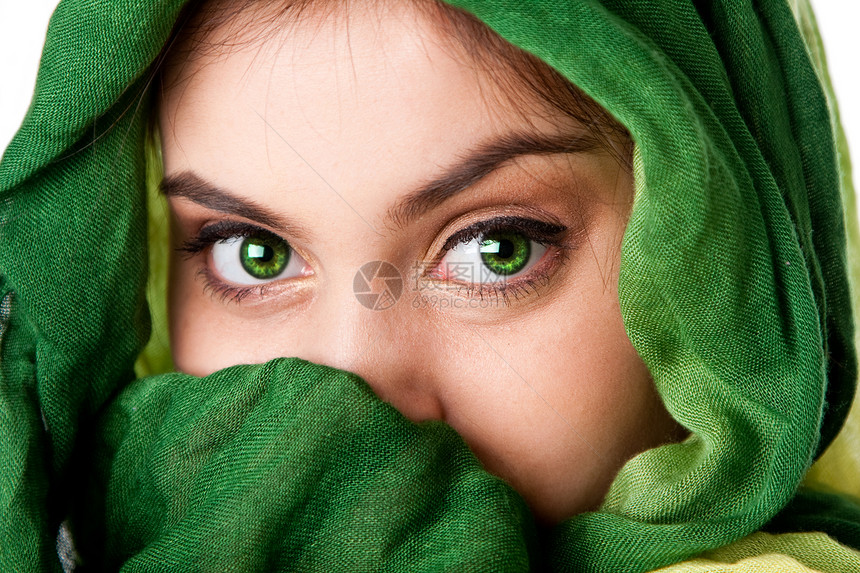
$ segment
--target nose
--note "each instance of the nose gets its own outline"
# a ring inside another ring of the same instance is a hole
[[[444,411],[438,387],[432,341],[426,340],[428,330],[421,325],[422,318],[409,304],[407,295],[399,296],[392,305],[390,299],[381,304],[371,304],[373,297],[359,297],[363,292],[356,293],[354,281],[344,281],[338,289],[329,289],[315,300],[309,312],[313,325],[304,341],[301,357],[311,361],[356,374],[362,378],[382,400],[389,403],[407,418],[415,422],[431,419],[444,419]],[[385,289],[373,283],[371,291]]]

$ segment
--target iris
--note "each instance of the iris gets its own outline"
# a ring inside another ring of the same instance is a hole
[[[514,232],[496,232],[485,235],[482,240],[479,248],[484,265],[492,272],[501,275],[512,275],[522,270],[530,260],[531,250],[531,241],[521,234]]]
[[[281,274],[287,267],[289,263],[291,250],[288,244],[276,236],[268,234],[264,235],[260,234],[246,237],[241,244],[239,252],[240,261],[244,270],[252,277],[262,280],[274,278]]]

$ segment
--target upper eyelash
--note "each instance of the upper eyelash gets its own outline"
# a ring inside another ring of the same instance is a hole
[[[277,237],[278,235],[255,225],[233,221],[220,221],[202,228],[197,235],[185,241],[175,250],[185,253],[186,258],[191,258],[215,244],[221,241],[237,237],[247,237],[253,234],[262,233],[270,234]],[[239,286],[231,285],[215,277],[208,265],[201,265],[196,275],[203,278],[204,291],[210,291],[213,296],[217,296],[222,302],[229,301],[239,303],[245,298],[255,294],[260,296],[264,295],[269,284],[246,286]]]
[[[560,236],[568,230],[565,226],[517,216],[500,216],[494,218],[478,222],[454,233],[445,241],[440,254],[433,266],[443,259],[446,253],[457,245],[482,237],[494,232],[514,230],[521,233],[530,240],[537,242],[545,246],[555,246],[555,251],[551,256],[555,258],[566,258],[569,248],[562,240]],[[529,294],[529,289],[536,293],[540,283],[546,284],[550,274],[545,269],[536,275],[532,274],[503,283],[464,283],[457,288],[457,293],[464,288],[470,297],[478,293],[483,301],[485,295],[497,297],[501,296],[506,306],[511,304],[510,298],[519,299],[522,294]]]
[[[520,232],[526,237],[543,245],[550,245],[563,248],[563,243],[559,240],[559,236],[566,231],[567,227],[534,219],[515,216],[500,216],[488,220],[480,221],[454,233],[447,239],[442,248],[442,252],[446,253],[457,245],[471,241],[493,232],[514,230]]]
[[[232,221],[221,221],[202,228],[197,235],[185,241],[176,250],[184,253],[189,257],[196,255],[212,245],[218,242],[237,237],[247,237],[256,233],[263,233],[278,236],[274,233],[253,225]]]
[[[564,226],[531,219],[514,216],[501,216],[475,223],[458,231],[449,237],[442,248],[442,252],[447,252],[458,244],[464,243],[495,231],[506,230],[514,230],[522,232],[528,238],[544,245],[563,246],[556,238],[568,229]],[[202,228],[196,236],[186,241],[176,249],[189,255],[195,255],[217,242],[236,237],[246,237],[254,233],[275,234],[253,225],[231,221],[221,221]]]

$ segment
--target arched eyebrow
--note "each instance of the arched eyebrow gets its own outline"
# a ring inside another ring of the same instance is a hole
[[[482,144],[465,154],[441,175],[426,183],[399,201],[387,210],[386,218],[400,228],[464,190],[473,185],[509,161],[519,156],[582,153],[594,150],[602,146],[595,136],[584,130],[573,134],[551,135],[516,132],[507,134]]]
[[[602,145],[593,135],[583,131],[575,134],[550,135],[514,132],[484,143],[466,153],[452,166],[439,176],[428,182],[409,194],[387,210],[385,218],[400,229],[442,203],[473,185],[509,161],[519,156],[582,153],[595,150]],[[174,175],[165,177],[160,185],[161,192],[170,197],[183,197],[212,210],[245,218],[289,234],[290,236],[306,240],[311,234],[306,228],[289,221],[266,207],[242,198],[216,186],[190,171],[184,171]]]
[[[191,171],[184,171],[175,175],[165,176],[160,185],[160,191],[169,197],[182,197],[190,200],[202,206],[222,213],[234,215],[251,220],[295,237],[305,240],[311,235],[307,229],[282,217],[275,212],[252,201],[237,196],[205,180]]]

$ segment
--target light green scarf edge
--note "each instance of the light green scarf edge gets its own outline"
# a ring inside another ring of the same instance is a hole
[[[824,48],[812,8],[807,0],[790,0],[790,5],[803,35],[812,61],[827,98],[839,164],[841,193],[843,202],[847,239],[847,256],[855,325],[860,324],[860,315],[857,302],[860,285],[860,227],[858,223],[857,208],[848,143],[840,119],[839,108],[828,70]],[[822,486],[827,489],[849,494],[860,499],[860,392],[857,392],[851,409],[840,432],[833,442],[808,472],[804,483],[811,487]],[[860,356],[860,329],[855,329],[855,345]]]
[[[146,294],[151,316],[152,329],[149,341],[140,354],[135,364],[135,374],[139,378],[170,372],[174,370],[170,346],[167,306],[168,282],[171,243],[170,236],[170,214],[166,198],[160,191],[160,186],[164,173],[159,132],[155,122],[149,122],[145,146],[148,225],[148,255],[149,273]]]

